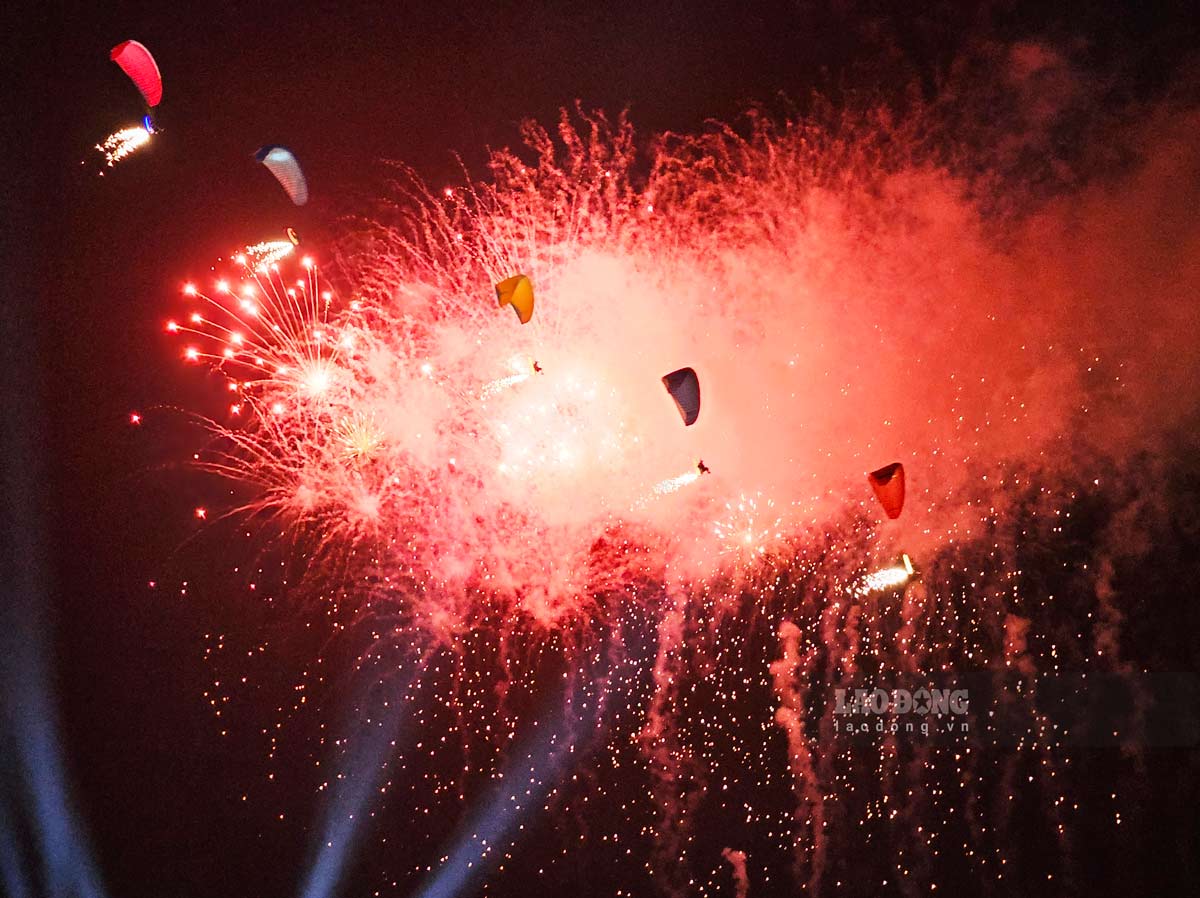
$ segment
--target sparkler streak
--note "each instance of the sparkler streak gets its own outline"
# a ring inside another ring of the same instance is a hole
[[[139,126],[119,130],[109,135],[94,147],[104,158],[106,167],[111,168],[149,143],[153,134],[144,127]]]

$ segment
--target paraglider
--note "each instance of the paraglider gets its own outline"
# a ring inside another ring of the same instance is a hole
[[[522,324],[528,323],[531,319],[534,307],[534,296],[532,284],[529,278],[522,273],[498,282],[495,286],[499,308],[509,303],[513,308]]]
[[[286,230],[286,236],[293,246],[298,246],[300,243],[300,238],[297,232],[293,228],[289,227]]]
[[[128,40],[114,46],[110,53],[110,59],[118,65],[136,86],[151,109],[160,104],[163,90],[161,75],[157,64],[148,49],[138,41]]]
[[[688,366],[669,373],[662,378],[662,382],[673,399],[686,426],[690,426],[697,420],[700,409],[700,390],[698,378],[694,370]]]
[[[95,148],[104,158],[105,167],[110,168],[148,144],[157,131],[152,112],[162,99],[162,84],[160,72],[154,59],[146,47],[136,41],[129,40],[119,44],[110,50],[110,59],[117,64],[138,89],[150,110],[144,115],[140,126],[122,127],[105,137]]]
[[[260,148],[255,155],[255,159],[269,170],[284,189],[294,204],[298,206],[304,205],[308,199],[308,190],[306,180],[295,156],[288,148],[278,145],[267,145]]]
[[[903,464],[895,462],[872,472],[867,477],[876,497],[885,511],[889,519],[897,519],[900,515],[904,504],[905,494],[905,478]]]
[[[700,459],[697,465],[697,469],[701,475],[711,473],[711,469],[706,465],[702,459]]]

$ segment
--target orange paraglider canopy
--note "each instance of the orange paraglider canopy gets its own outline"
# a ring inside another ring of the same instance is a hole
[[[509,303],[513,308],[522,324],[528,323],[531,319],[534,309],[534,293],[530,278],[523,274],[518,274],[499,282],[495,285],[499,308]]]
[[[889,519],[897,519],[900,515],[905,501],[905,477],[903,464],[896,462],[871,472],[867,477],[876,497],[885,511]]]

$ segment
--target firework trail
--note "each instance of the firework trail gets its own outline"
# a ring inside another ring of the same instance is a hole
[[[726,848],[722,851],[722,855],[731,865],[736,888],[736,898],[747,898],[749,891],[749,880],[746,868],[746,856],[744,852],[737,850]]]
[[[637,746],[637,774],[652,792],[646,872],[667,893],[716,891],[725,843],[707,846],[694,821],[703,816],[740,827],[760,869],[790,856],[794,881],[817,893],[833,882],[894,883],[912,893],[935,881],[952,839],[969,846],[955,882],[1005,882],[1006,787],[1032,763],[1048,806],[1063,806],[1057,737],[1035,720],[1015,753],[974,732],[951,751],[894,734],[852,742],[837,737],[833,692],[860,681],[933,686],[954,670],[1007,675],[1119,664],[1120,612],[1108,586],[1085,590],[1065,572],[1058,593],[1101,607],[1100,622],[1068,647],[1054,631],[1051,591],[1022,568],[1039,539],[1086,558],[1108,551],[1066,531],[1073,509],[1120,515],[1122,500],[1097,481],[1140,477],[1129,459],[1170,437],[1165,407],[1195,415],[1189,378],[1196,351],[1178,336],[1195,332],[1198,234],[1180,186],[1197,160],[1184,146],[1195,115],[1164,116],[1122,138],[1143,163],[1091,183],[1088,158],[1055,161],[1078,172],[1061,190],[1015,192],[1008,145],[966,157],[935,107],[902,121],[871,109],[776,122],[753,114],[745,128],[661,137],[643,154],[626,119],[566,113],[555,134],[528,124],[525,153],[494,153],[490,179],[433,191],[402,170],[403,203],[339,247],[346,291],[322,289],[315,264],[247,254],[237,280],[188,291],[186,313],[167,327],[184,338],[181,354],[225,373],[232,401],[199,465],[257,490],[241,513],[295,536],[340,605],[401,620],[404,637],[458,672],[450,701],[470,768],[479,754],[470,741],[492,742],[497,766],[525,691],[548,676],[583,681],[598,656],[622,672],[625,711],[597,724],[615,759]],[[903,518],[888,524],[870,496],[865,472],[902,458],[911,482]],[[698,422],[684,428],[660,378],[684,366],[696,369],[705,400]],[[533,280],[538,306],[528,326],[495,305],[493,284],[520,271]],[[1134,345],[1118,326],[1136,309],[1147,333]],[[786,783],[786,811],[749,786]],[[1169,361],[1150,375],[1147,346]],[[1027,147],[1041,147],[1045,132],[1030,126]],[[1012,686],[1004,700],[1021,706],[1029,696]],[[470,792],[464,779],[438,793]],[[620,806],[645,807],[641,792]]]
[[[686,890],[694,815],[704,789],[703,780],[704,771],[682,739],[676,710],[680,703],[680,689],[686,679],[686,659],[687,610],[685,597],[677,591],[660,619],[657,637],[658,653],[653,666],[653,696],[646,714],[646,724],[639,736],[654,781],[653,794],[660,814],[654,841],[654,868],[660,882],[671,893],[681,893]]]

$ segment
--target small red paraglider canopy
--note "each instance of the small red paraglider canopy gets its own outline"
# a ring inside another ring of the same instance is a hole
[[[163,88],[159,69],[153,57],[145,46],[135,40],[127,40],[114,47],[109,56],[125,73],[137,87],[150,107],[156,107],[161,101]]]
[[[903,465],[899,462],[895,462],[872,472],[867,476],[876,497],[884,509],[889,519],[897,519],[900,515],[905,501],[905,477]]]

